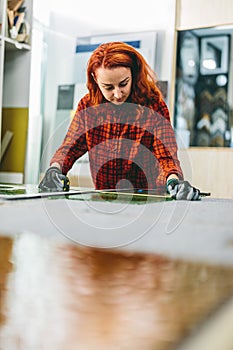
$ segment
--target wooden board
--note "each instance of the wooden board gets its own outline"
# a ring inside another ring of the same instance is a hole
[[[24,233],[13,239],[0,237],[0,247],[2,247],[0,277],[1,275],[0,291],[2,298],[0,305],[0,344],[2,349],[10,349],[13,344],[27,350],[30,342],[35,349],[40,348],[61,350],[66,349],[98,350],[103,349],[113,350],[117,349],[170,350],[177,349],[190,336],[196,336],[206,322],[215,318],[216,313],[233,296],[233,267],[171,258],[161,255],[82,247],[76,245],[55,243],[31,233]],[[219,332],[218,337],[221,341],[221,346],[218,350],[232,349],[233,343],[227,345]],[[205,347],[195,347],[199,350],[214,349],[207,343]]]
[[[25,185],[19,187],[4,185],[0,185],[0,200],[21,200],[41,198],[59,197],[63,197],[68,198],[72,196],[84,196],[89,194],[93,194],[93,200],[94,195],[103,197],[114,200],[114,199],[142,201],[165,201],[169,201],[173,200],[169,194],[162,194],[155,191],[157,190],[147,190],[149,191],[140,190],[133,192],[129,189],[111,190],[113,189],[100,190],[80,188],[72,188],[68,191],[60,192],[40,192],[37,186],[31,187],[33,186],[28,187]],[[201,196],[210,196],[210,193],[201,192]]]
[[[172,200],[169,195],[164,194],[157,194],[155,191],[147,193],[142,191],[137,193],[133,193],[128,189],[123,189],[118,191],[114,190],[96,190],[92,188],[71,188],[70,191],[65,192],[40,192],[37,186],[22,186],[0,185],[0,199],[5,200],[21,200],[41,198],[59,197],[63,197],[67,198],[71,196],[79,196],[88,194],[92,194],[98,196],[100,195],[108,197],[110,199],[115,199],[121,197],[121,199],[126,198],[132,198],[136,200],[144,200],[148,199],[161,200]]]

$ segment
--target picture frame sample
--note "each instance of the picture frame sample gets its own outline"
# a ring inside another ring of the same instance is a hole
[[[200,74],[205,75],[223,74],[228,72],[229,56],[229,35],[222,35],[220,36],[213,36],[205,37],[201,38],[201,42],[200,46],[201,50],[200,55]]]

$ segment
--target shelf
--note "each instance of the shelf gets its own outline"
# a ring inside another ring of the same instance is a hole
[[[7,131],[13,132],[13,136],[1,160],[0,182],[3,181],[6,174],[6,181],[22,181],[24,174],[28,133],[29,105],[30,84],[31,50],[31,27],[33,15],[32,13],[33,7],[33,0],[15,1],[11,2],[23,5],[25,8],[25,18],[22,23],[19,23],[19,29],[15,24],[15,30],[9,31],[9,28],[12,27],[12,20],[9,27],[9,14],[7,10],[9,4],[8,0],[0,0],[0,24],[2,23],[0,30],[0,135],[2,139],[5,136]],[[0,142],[0,154],[4,152],[4,145]],[[22,119],[24,125],[22,134]],[[16,179],[19,173],[19,180]],[[16,178],[12,175],[16,174]],[[9,176],[13,176],[12,180]],[[18,149],[23,146],[21,150]]]
[[[5,43],[5,47],[7,51],[24,50],[30,50],[31,48],[32,47],[28,44],[19,42],[8,37],[3,37],[5,36],[0,35],[0,46],[2,46],[2,42],[4,41]]]
[[[30,50],[30,45],[23,43],[21,43],[8,37],[4,37],[5,42],[6,50]]]
[[[23,173],[17,172],[4,172],[0,171],[0,183],[10,183],[19,184],[23,184]]]

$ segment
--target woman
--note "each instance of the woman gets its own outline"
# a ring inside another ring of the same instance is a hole
[[[166,190],[174,199],[198,200],[201,192],[182,179],[183,175],[177,155],[177,146],[173,129],[170,122],[169,111],[157,86],[155,75],[141,54],[130,45],[120,42],[112,42],[101,45],[94,51],[89,60],[87,70],[87,87],[89,91],[80,101],[68,131],[62,144],[51,159],[50,166],[38,187],[43,191],[61,191],[69,189],[69,181],[66,175],[69,170],[77,159],[89,151],[90,167],[92,176],[96,189],[113,189],[131,186],[136,190],[141,189],[146,190],[155,189],[160,192]]]

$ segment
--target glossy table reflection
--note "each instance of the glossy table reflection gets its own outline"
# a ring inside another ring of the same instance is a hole
[[[165,350],[178,349],[186,338],[197,331],[204,322],[215,315],[216,311],[233,296],[233,266],[196,262],[174,258],[169,258],[164,255],[108,249],[82,247],[78,245],[51,241],[44,237],[30,233],[22,233],[13,238],[0,236],[0,350],[7,350],[93,350],[120,350]]]

